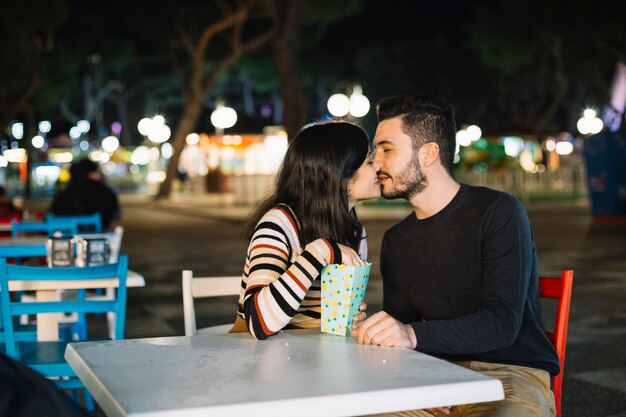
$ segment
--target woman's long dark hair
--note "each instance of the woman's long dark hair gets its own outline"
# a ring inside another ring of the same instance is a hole
[[[277,177],[273,193],[263,201],[251,215],[245,227],[246,237],[251,239],[257,224],[266,212],[281,203],[287,204],[297,215],[300,225],[299,235],[303,246],[319,238],[331,239],[357,249],[360,238],[360,226],[354,210],[350,211],[348,207],[347,183],[366,159],[369,149],[369,140],[365,132],[358,126],[345,122],[330,122],[306,126],[296,136],[290,144]]]

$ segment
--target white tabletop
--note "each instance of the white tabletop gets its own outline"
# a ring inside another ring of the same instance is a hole
[[[117,287],[118,278],[111,278],[109,279],[75,280],[70,280],[56,281],[52,280],[46,281],[42,280],[38,281],[23,281],[17,280],[13,281],[9,281],[9,287],[11,291],[34,291],[55,290],[78,289],[88,289],[112,287]],[[128,270],[127,275],[127,287],[145,287],[145,280],[142,275],[132,270]]]
[[[353,338],[323,334],[316,330],[285,331],[264,341],[256,341],[247,334],[203,335],[69,344],[64,357],[109,417],[128,416],[214,416],[350,416],[422,408],[499,400],[503,398],[502,385],[499,381],[433,357],[403,348],[386,348],[357,344]]]

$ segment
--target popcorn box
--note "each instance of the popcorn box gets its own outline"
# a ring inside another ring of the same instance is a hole
[[[368,263],[365,267],[351,266],[340,264],[329,264],[321,272],[321,332],[344,336],[350,333],[354,315],[359,314],[359,307],[364,298],[372,264]]]

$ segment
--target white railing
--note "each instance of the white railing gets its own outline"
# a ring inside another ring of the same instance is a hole
[[[521,198],[522,200],[540,196],[545,197],[553,196],[558,197],[587,195],[586,176],[584,164],[578,163],[573,165],[561,166],[558,170],[533,173],[524,172],[520,169],[512,169],[504,171],[490,172],[456,171],[455,176],[457,181],[468,184],[487,187],[508,192]]]

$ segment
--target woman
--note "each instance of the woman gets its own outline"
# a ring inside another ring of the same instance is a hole
[[[367,255],[366,234],[353,209],[356,202],[381,196],[377,178],[378,165],[372,161],[369,140],[363,129],[346,121],[311,125],[301,130],[290,145],[277,178],[275,190],[251,216],[246,227],[246,233],[250,241],[245,264],[237,321],[232,331],[249,331],[256,339],[264,339],[285,328],[320,328],[320,272],[327,264],[342,263],[349,265],[363,265]]]

